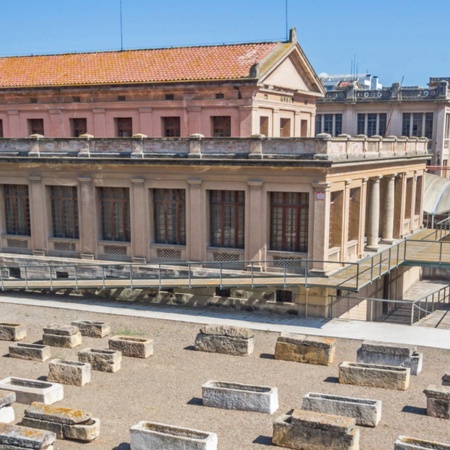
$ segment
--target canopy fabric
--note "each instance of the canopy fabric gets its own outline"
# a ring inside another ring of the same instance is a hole
[[[450,180],[433,174],[425,173],[424,200],[424,212],[433,215],[438,215],[450,212]]]

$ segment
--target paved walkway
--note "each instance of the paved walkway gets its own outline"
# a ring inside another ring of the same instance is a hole
[[[140,303],[132,303],[97,300],[76,300],[72,297],[23,293],[14,294],[10,293],[1,293],[0,298],[0,304],[7,303],[83,311],[119,315],[204,324],[223,324],[247,327],[256,330],[261,330],[277,332],[288,332],[320,336],[366,340],[375,340],[394,343],[426,346],[438,348],[450,349],[450,330],[446,330],[384,323],[355,321],[338,319],[328,319],[305,318],[272,314],[208,308],[194,308],[174,306],[164,306]]]

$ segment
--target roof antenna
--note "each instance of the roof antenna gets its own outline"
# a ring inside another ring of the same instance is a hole
[[[122,0],[120,0],[120,35],[121,47],[121,51],[123,51],[123,28],[122,11]]]
[[[286,36],[286,40],[287,42],[289,38],[288,31],[288,0],[285,0],[285,28]]]

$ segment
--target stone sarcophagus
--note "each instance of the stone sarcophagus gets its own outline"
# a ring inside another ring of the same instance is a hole
[[[12,341],[16,341],[24,339],[27,335],[27,333],[25,325],[20,323],[16,323],[0,322],[0,340]]]
[[[15,419],[15,415],[14,410],[11,404],[16,401],[16,396],[15,392],[11,391],[0,391],[0,423],[12,423]]]
[[[450,387],[447,386],[431,385],[426,389],[424,390],[427,400],[427,415],[429,416],[441,418],[446,419],[450,419]]]
[[[74,361],[69,361],[58,359],[52,359],[49,364],[49,373],[47,377],[48,381],[77,386],[83,386],[90,381],[91,373],[90,375],[91,367],[89,363]]]
[[[345,384],[350,384],[363,386],[376,387],[388,389],[407,390],[409,386],[410,376],[410,369],[403,367],[371,364],[347,362],[342,362],[339,366],[339,382]]]
[[[372,364],[376,364],[396,366],[407,367],[411,369],[411,375],[418,375],[422,369],[423,355],[417,352],[416,348],[404,345],[368,341],[363,343],[357,352],[357,362]]]
[[[399,436],[399,437],[395,442],[394,450],[450,450],[450,444],[438,443],[433,441],[429,441],[415,438],[403,436]]]
[[[35,380],[12,377],[8,377],[0,381],[0,390],[14,391],[16,395],[16,402],[24,404],[30,404],[36,401],[44,403],[48,405],[56,402],[62,400],[64,395],[63,388],[61,384],[46,382]]]
[[[53,450],[56,439],[56,436],[53,432],[37,430],[22,426],[6,424],[0,424],[0,449],[5,450],[27,449],[44,450]]]
[[[26,409],[21,423],[25,426],[50,431],[56,434],[57,439],[71,439],[79,441],[88,442],[95,440],[100,435],[100,423],[99,419],[93,418],[90,412],[62,407],[49,406],[39,402],[35,402]]]
[[[201,328],[199,333],[196,337],[195,344],[195,349],[201,351],[226,354],[240,356],[244,356],[252,354],[254,349],[254,333],[249,329],[230,326],[221,326],[209,325]]]
[[[312,411],[335,415],[350,417],[355,419],[357,425],[361,425],[375,427],[379,422],[381,418],[382,402],[377,400],[364,399],[349,397],[310,392],[304,396],[303,400],[302,409]]]
[[[145,450],[149,449],[156,450],[167,450],[171,449],[188,450],[217,450],[217,434],[192,429],[151,422],[142,421],[130,428],[130,446],[131,450]]]
[[[37,361],[45,361],[50,358],[50,347],[45,345],[38,344],[18,343],[9,346],[9,356],[15,358]]]
[[[44,345],[47,345],[55,347],[73,348],[81,344],[82,340],[81,334],[78,328],[70,325],[51,325],[44,328],[43,341]]]
[[[291,414],[287,414],[279,417],[273,422],[273,431],[272,444],[282,447],[299,450],[359,450],[359,430],[356,426],[356,421],[352,418],[319,413],[318,412],[299,410],[294,410]]]
[[[107,323],[99,321],[81,320],[73,321],[70,324],[78,328],[82,336],[97,338],[102,338],[110,334],[110,327]]]
[[[336,339],[301,335],[288,333],[282,333],[278,338],[276,343],[274,356],[276,360],[294,361],[296,362],[328,366],[333,362],[335,354]]]
[[[78,352],[78,358],[80,362],[90,363],[92,370],[107,372],[111,373],[116,372],[121,369],[122,354],[120,351],[105,349],[101,349],[87,348]]]
[[[278,408],[278,389],[264,386],[258,386],[210,380],[202,386],[203,405],[217,408],[253,411],[271,414],[275,412]]]
[[[153,354],[153,340],[151,339],[135,336],[126,336],[118,335],[114,336],[108,340],[110,349],[115,350],[121,351],[123,356],[133,357],[140,358],[147,358]]]

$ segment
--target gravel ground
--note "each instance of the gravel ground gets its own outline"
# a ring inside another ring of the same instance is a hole
[[[22,342],[37,343],[42,339],[42,327],[53,323],[66,324],[78,319],[100,320],[110,323],[113,334],[135,334],[154,338],[155,355],[145,360],[124,357],[121,370],[114,374],[92,371],[91,382],[83,387],[64,386],[64,398],[58,405],[90,411],[101,420],[101,434],[97,440],[88,444],[59,440],[54,448],[68,450],[85,448],[116,450],[129,450],[129,428],[141,420],[153,421],[218,433],[219,450],[263,449],[271,446],[272,424],[273,418],[293,408],[301,408],[302,398],[309,391],[383,400],[382,420],[376,428],[361,428],[360,449],[392,449],[395,439],[400,435],[404,435],[450,443],[449,421],[425,416],[426,400],[423,390],[430,384],[441,384],[441,377],[450,367],[450,350],[420,348],[424,355],[424,369],[418,377],[411,377],[410,388],[406,392],[338,384],[338,363],[345,361],[355,361],[359,341],[342,339],[338,341],[335,362],[329,367],[317,366],[274,360],[272,356],[278,333],[256,332],[254,353],[249,358],[199,352],[192,348],[199,325],[177,322],[89,313],[4,303],[0,307],[0,320],[26,323],[29,336]],[[201,385],[210,379],[278,387],[280,408],[273,416],[258,413],[226,410],[204,407],[201,403]],[[26,361],[7,357],[9,342],[0,341],[0,379],[10,376],[35,379],[44,378],[48,372],[48,362]],[[52,348],[52,357],[77,360],[77,350],[85,347],[108,348],[107,338],[97,339],[84,337],[82,346],[72,349]],[[22,418],[25,406],[15,402],[16,424]]]

